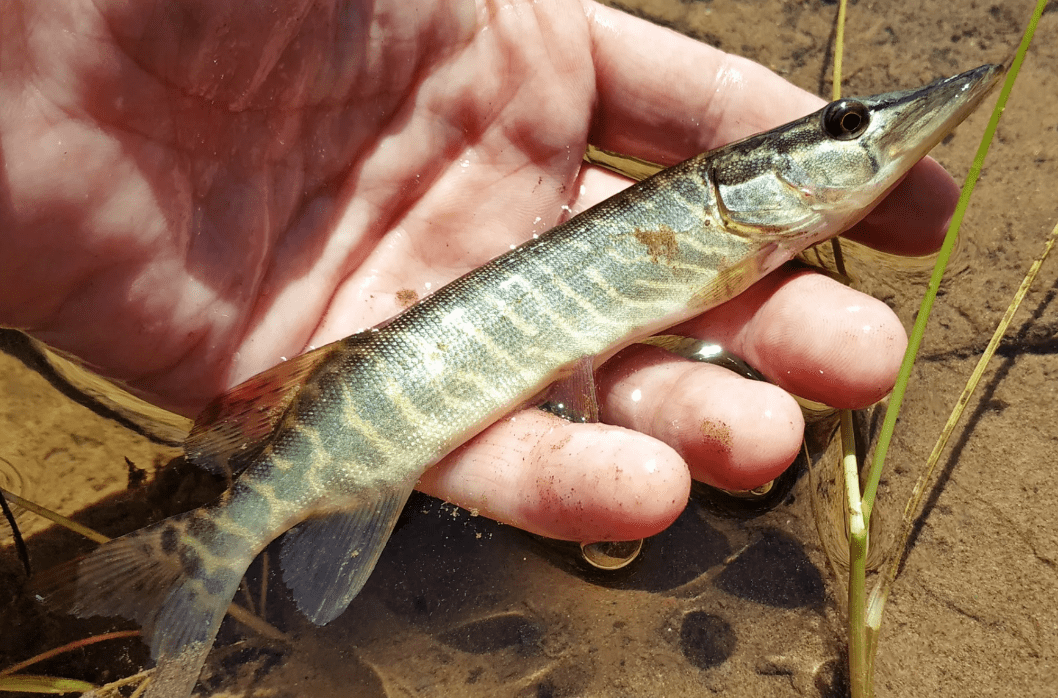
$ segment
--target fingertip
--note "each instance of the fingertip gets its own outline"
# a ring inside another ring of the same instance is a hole
[[[702,420],[702,439],[694,442],[693,447],[683,454],[688,461],[693,478],[712,486],[730,490],[750,490],[773,480],[786,470],[798,455],[804,435],[803,416],[797,403],[787,392],[773,385],[753,382],[734,377],[735,381],[741,382],[743,391],[752,393],[752,397],[741,398],[731,406],[730,422]]]
[[[570,425],[562,439],[556,443],[541,443],[543,458],[531,487],[526,487],[525,512],[538,525],[552,527],[544,535],[554,538],[586,541],[609,540],[632,540],[657,534],[669,526],[685,508],[689,494],[691,478],[686,465],[678,453],[663,443],[635,431],[608,425]]]
[[[603,419],[647,434],[668,444],[686,461],[694,479],[725,489],[752,489],[777,477],[794,459],[800,446],[804,425],[799,407],[790,395],[780,388],[766,383],[747,380],[723,368],[686,360],[654,347],[639,345],[624,350],[607,363],[599,378],[600,407]]]
[[[691,480],[682,458],[665,444],[622,428],[599,424],[573,424],[536,409],[522,411],[493,425],[426,472],[419,482],[418,489],[502,522],[550,538],[579,541],[632,540],[656,534],[672,523],[686,506]]]
[[[787,280],[754,318],[748,354],[755,365],[779,385],[797,395],[837,407],[855,409],[866,407],[885,396],[892,389],[907,343],[907,335],[898,317],[882,302],[819,274],[799,272]]]

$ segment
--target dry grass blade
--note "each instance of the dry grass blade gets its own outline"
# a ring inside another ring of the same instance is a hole
[[[43,507],[4,490],[0,489],[0,495],[4,496],[12,503],[41,516],[59,525],[100,544],[107,543],[111,539],[100,533],[71,520]],[[229,615],[245,626],[253,630],[264,637],[288,643],[292,640],[288,636],[247,610],[233,603],[228,610]]]
[[[962,393],[956,402],[948,419],[926,463],[926,468],[917,481],[904,511],[901,535],[885,575],[880,580],[872,597],[883,599],[888,595],[888,590],[898,575],[904,555],[899,552],[904,550],[911,535],[922,498],[951,435],[959,422],[990,361],[1005,335],[1021,304],[1058,239],[1058,223],[1052,229],[1039,256],[1035,259],[997,327],[990,341],[972,372]]]
[[[0,488],[0,494],[12,503],[51,521],[56,524],[85,537],[97,543],[102,544],[110,540],[108,537],[48,509]]]

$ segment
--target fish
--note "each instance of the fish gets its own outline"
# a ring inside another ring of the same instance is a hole
[[[731,299],[808,247],[842,233],[862,218],[924,155],[972,112],[1003,74],[1002,66],[987,65],[918,88],[832,102],[813,114],[690,159],[647,178],[437,290],[386,323],[291,359],[250,379],[213,401],[199,416],[183,447],[190,462],[231,477],[231,484],[216,501],[109,541],[85,556],[45,573],[35,584],[36,594],[57,608],[82,616],[115,615],[139,622],[157,668],[145,694],[153,698],[183,698],[190,695],[226,611],[251,561],[280,535],[279,567],[300,611],[315,624],[326,624],[343,612],[365,584],[417,480],[429,467],[517,406],[539,398],[552,385],[591,383],[591,370],[623,348]]]

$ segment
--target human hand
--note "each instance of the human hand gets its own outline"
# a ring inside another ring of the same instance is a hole
[[[217,394],[281,360],[383,321],[410,302],[560,221],[617,191],[629,182],[580,164],[585,141],[667,164],[802,115],[823,103],[760,67],[599,5],[556,1],[499,7],[447,2],[261,6],[189,1],[176,3],[25,3],[0,15],[0,149],[6,173],[0,184],[0,319],[82,359],[156,403],[191,416]],[[727,488],[748,488],[774,478],[795,457],[804,424],[787,390],[843,407],[868,405],[890,389],[906,339],[899,322],[883,304],[817,275],[779,271],[742,296],[682,326],[684,332],[722,341],[777,383],[758,384],[642,346],[626,350],[598,370],[602,425],[569,424],[532,409],[501,420],[425,474],[420,489],[537,533],[576,540],[630,539],[656,533],[683,510],[690,476]],[[856,229],[858,239],[891,251],[923,253],[935,247],[955,199],[954,184],[928,160]]]

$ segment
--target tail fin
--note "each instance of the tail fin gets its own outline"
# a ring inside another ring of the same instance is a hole
[[[254,555],[253,547],[246,539],[221,531],[212,521],[209,510],[195,510],[112,540],[85,556],[47,571],[34,581],[34,591],[53,606],[82,617],[114,614],[138,622],[158,667],[146,695],[152,698],[184,698],[191,693],[222,620],[241,579]]]

